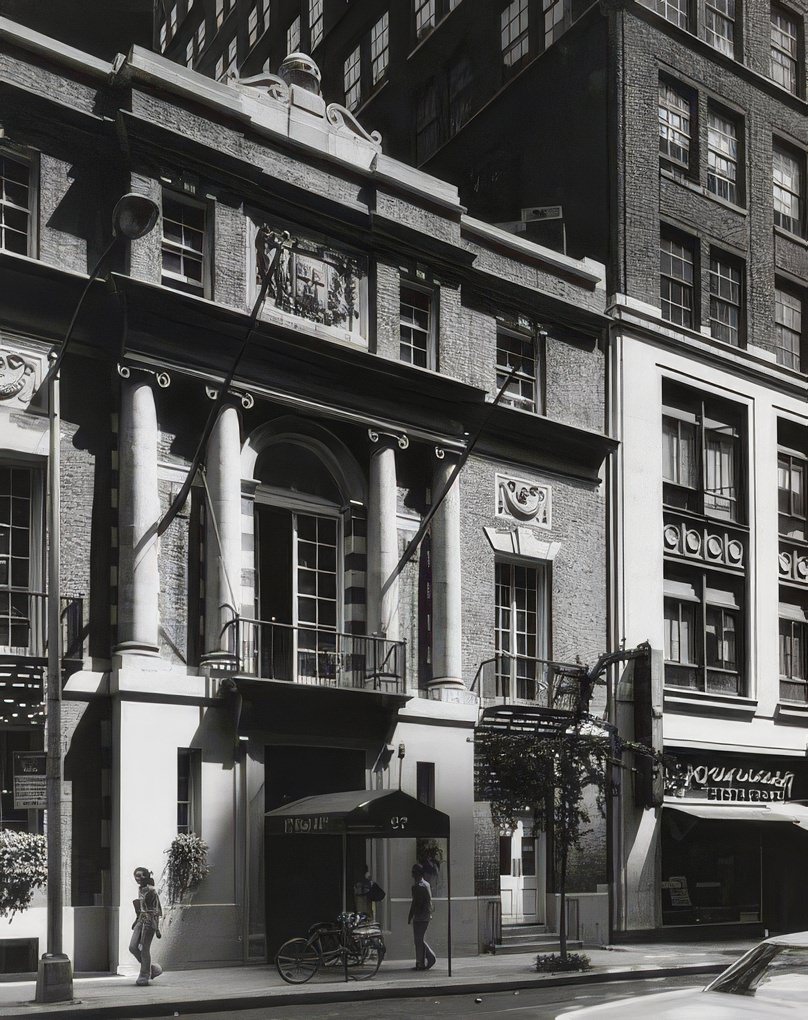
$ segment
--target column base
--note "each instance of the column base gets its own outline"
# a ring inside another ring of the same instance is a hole
[[[118,655],[134,654],[154,656],[158,656],[160,651],[159,646],[147,643],[135,641],[127,641],[116,645],[113,649],[113,655],[120,654]]]
[[[462,704],[475,704],[479,701],[477,695],[467,689],[461,678],[447,677],[433,679],[427,686],[428,697],[433,700]]]
[[[238,659],[233,653],[220,650],[217,650],[204,653],[200,658],[200,668],[208,667],[218,672],[227,672],[232,673],[237,671],[238,665]]]
[[[38,962],[38,966],[35,999],[35,1003],[73,1002],[73,974],[71,961],[66,954],[44,954]]]

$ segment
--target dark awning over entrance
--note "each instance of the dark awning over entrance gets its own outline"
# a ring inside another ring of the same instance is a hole
[[[398,790],[361,790],[305,797],[266,813],[269,835],[313,834],[359,836],[371,838],[447,838],[450,834],[450,821],[449,816]]]

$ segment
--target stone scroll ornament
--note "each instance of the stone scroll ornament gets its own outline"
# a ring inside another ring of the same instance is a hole
[[[498,476],[499,511],[521,521],[534,523],[547,526],[549,522],[549,487],[530,483],[526,481]]]
[[[27,406],[31,399],[36,385],[36,366],[35,362],[15,353],[0,349],[0,406]]]
[[[268,294],[277,308],[289,314],[352,332],[359,332],[360,324],[358,297],[361,268],[358,261],[321,244],[301,238],[291,240],[288,232],[277,233],[264,223],[256,232],[256,273],[260,285],[270,273]],[[277,247],[282,249],[278,258],[272,258]]]

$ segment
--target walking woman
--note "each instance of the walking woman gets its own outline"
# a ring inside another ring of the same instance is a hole
[[[155,935],[160,938],[159,924],[162,911],[159,896],[154,886],[154,881],[151,871],[144,867],[137,867],[133,874],[139,888],[138,898],[133,901],[136,914],[129,950],[140,964],[140,972],[135,984],[139,986],[148,985],[150,980],[158,977],[163,971],[159,965],[151,963],[151,945]]]

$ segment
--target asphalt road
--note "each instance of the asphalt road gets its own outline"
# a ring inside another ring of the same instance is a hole
[[[181,1014],[183,1020],[334,1020],[339,1017],[354,1020],[390,1020],[396,1018],[427,1020],[441,1020],[452,1017],[462,1020],[488,1020],[492,1017],[506,1017],[510,1020],[551,1020],[569,1010],[621,998],[640,996],[675,988],[702,987],[709,981],[709,977],[691,975],[674,978],[661,978],[631,981],[612,981],[594,985],[528,989],[517,992],[486,993],[480,996],[482,1003],[476,1003],[474,994],[465,993],[438,997],[387,999],[366,1002],[289,1006],[232,1012]],[[169,1017],[178,1015],[170,1012]]]

